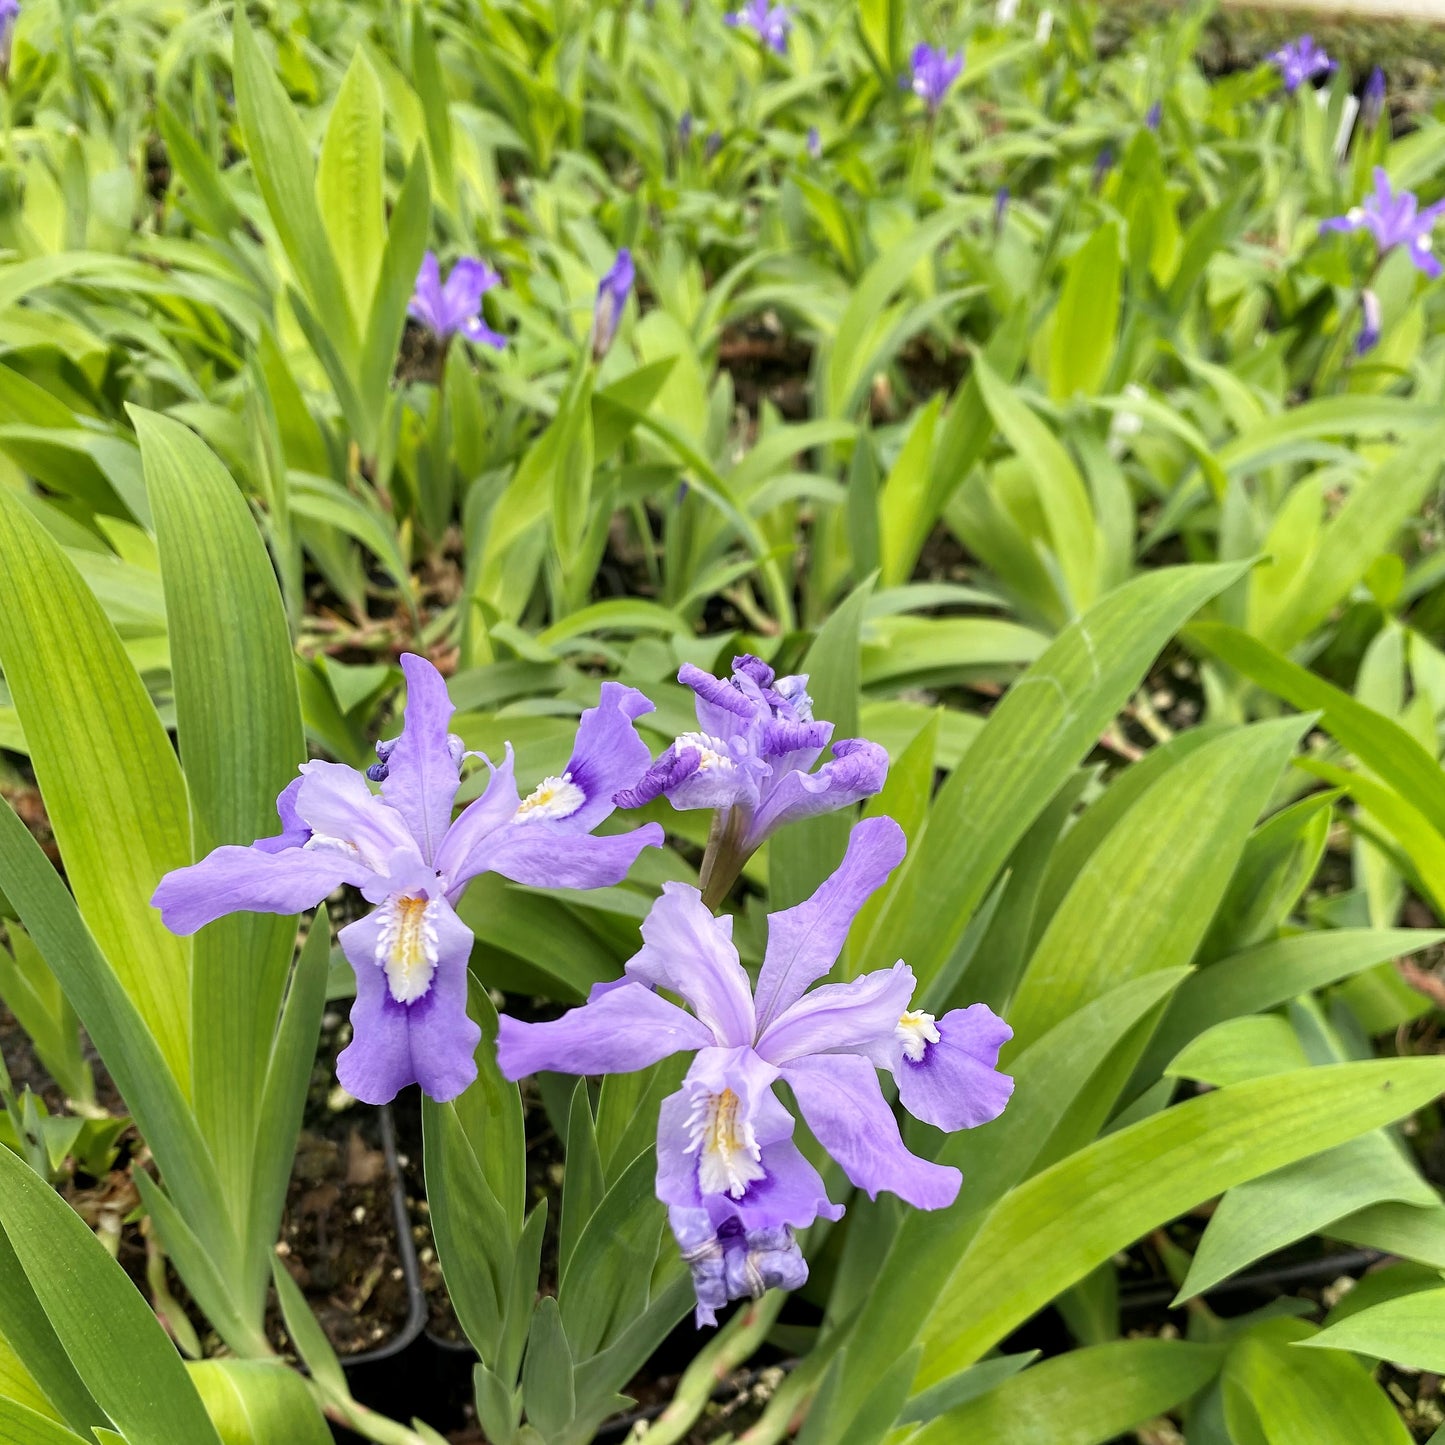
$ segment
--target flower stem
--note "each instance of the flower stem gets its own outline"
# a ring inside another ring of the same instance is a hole
[[[735,1315],[694,1359],[682,1377],[672,1400],[662,1414],[649,1425],[639,1423],[632,1438],[650,1445],[674,1445],[685,1438],[708,1404],[714,1388],[749,1358],[763,1342],[775,1319],[786,1296],[781,1290],[771,1290]]]

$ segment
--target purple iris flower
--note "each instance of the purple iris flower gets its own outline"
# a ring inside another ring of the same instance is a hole
[[[678,736],[635,785],[617,794],[616,803],[625,808],[640,807],[663,795],[678,810],[705,808],[717,810],[727,863],[719,863],[724,891],[746,860],[776,829],[791,821],[844,807],[879,792],[887,776],[887,750],[862,738],[833,742],[831,760],[811,771],[832,737],[833,724],[814,719],[805,675],[776,678],[773,669],[754,656],[736,656],[731,677],[720,679],[689,663],[680,668],[678,680],[694,691],[698,730]]]
[[[614,682],[603,683],[599,706],[582,713],[572,757],[561,776],[547,778],[523,801],[517,795],[510,744],[483,794],[452,821],[464,744],[447,730],[454,709],[440,673],[422,657],[408,653],[400,659],[408,682],[404,724],[398,739],[378,744],[380,796],[371,791],[363,774],[342,764],[308,761],[277,800],[282,832],[248,846],[219,846],[198,863],[166,874],[152,897],[170,931],[188,935],[221,916],[239,911],[293,914],[314,906],[343,883],[358,887],[374,910],[340,930],[339,940],[356,973],[352,1042],[337,1059],[338,1081],[367,1103],[383,1104],[412,1081],[438,1102],[456,1097],[477,1076],[473,1054],[481,1034],[466,1011],[467,963],[474,937],[453,909],[469,879],[488,870],[529,886],[589,888],[620,883],[643,847],[662,843],[662,829],[654,824],[622,834],[594,838],[590,831],[613,811],[614,792],[639,778],[649,753],[632,724],[653,706],[639,691]]]
[[[591,349],[594,362],[599,362],[606,356],[614,340],[623,309],[634,285],[635,271],[629,248],[621,248],[612,266],[602,277],[597,292],[591,335]]]
[[[811,1132],[853,1183],[873,1197],[886,1188],[920,1209],[951,1205],[961,1185],[960,1173],[909,1153],[875,1070],[893,1074],[903,1106],[916,1117],[947,1131],[976,1126],[998,1116],[1011,1094],[1012,1080],[996,1071],[998,1052],[1012,1031],[982,1003],[937,1017],[911,1007],[916,981],[905,963],[811,990],[832,968],[860,908],[902,859],[907,843],[894,820],[878,816],[854,826],[843,862],[810,899],[769,917],[767,947],[755,991],[732,943],[732,918],[712,916],[696,888],[670,882],[642,925],[643,949],[627,963],[623,980],[596,986],[585,1005],[552,1022],[526,1023],[503,1016],[498,1033],[498,1067],[510,1080],[540,1071],[582,1074],[634,1072],[678,1052],[696,1051],[680,1090],[662,1102],[658,1126],[656,1191],[693,1273],[699,1326],[712,1323],[724,1302],[774,1286],[797,1287],[807,1270],[791,1232],[844,1211],[828,1199],[822,1179],[792,1141],[795,1121],[773,1091],[779,1079],[787,1083]],[[658,988],[684,999],[691,1013],[660,996]]]
[[[964,64],[964,52],[961,48],[952,58],[944,47],[934,47],[921,42],[914,48],[911,58],[911,87],[914,93],[924,100],[931,111],[937,111],[949,90],[961,74]]]
[[[806,154],[815,161],[821,158],[823,148],[820,133],[817,125],[809,128],[806,139]]]
[[[438,257],[429,250],[424,257],[408,309],[409,315],[426,326],[442,341],[458,332],[472,342],[502,349],[506,344],[506,337],[490,328],[483,319],[481,307],[483,294],[501,282],[499,274],[481,260],[464,256],[454,264],[445,283],[441,281]]]
[[[1002,233],[1011,199],[1011,194],[1008,186],[1001,186],[996,193],[994,209],[994,228],[995,236]]]
[[[1383,117],[1387,95],[1387,86],[1385,74],[1380,66],[1375,65],[1364,88],[1361,110],[1361,120],[1366,130],[1374,131]]]
[[[1362,324],[1354,348],[1356,355],[1364,355],[1378,345],[1382,335],[1382,311],[1378,296],[1372,289],[1366,288],[1361,293]]]
[[[1097,192],[1102,186],[1109,173],[1115,165],[1115,152],[1112,144],[1106,142],[1100,150],[1092,167],[1092,188]]]
[[[722,148],[723,138],[719,130],[714,129],[708,133],[704,140],[703,152],[705,161],[710,162],[716,157]]]
[[[14,31],[20,12],[19,0],[0,0],[0,74],[8,74],[12,53]]]
[[[1330,73],[1336,68],[1336,64],[1309,34],[1303,34],[1296,40],[1282,47],[1269,57],[1278,67],[1287,92],[1293,93],[1303,84],[1319,75]]]
[[[693,114],[690,109],[683,112],[678,123],[678,137],[679,145],[684,149],[688,147],[692,140],[694,125]]]
[[[1405,189],[1396,193],[1385,170],[1377,166],[1373,172],[1375,191],[1359,206],[1353,207],[1346,215],[1328,219],[1321,223],[1321,232],[1353,232],[1366,228],[1374,234],[1381,255],[1397,246],[1404,247],[1417,268],[1433,279],[1442,273],[1441,261],[1434,255],[1432,230],[1445,210],[1445,200],[1421,209],[1415,194]]]
[[[725,23],[732,28],[752,28],[764,45],[780,56],[786,54],[788,38],[792,23],[789,8],[783,5],[770,4],[768,0],[748,0],[744,8],[724,16]]]
[[[1162,119],[1162,102],[1156,99],[1150,107],[1145,118],[1145,125],[1147,129],[1158,132]]]

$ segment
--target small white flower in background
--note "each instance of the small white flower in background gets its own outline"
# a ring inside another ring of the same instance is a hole
[[[995,16],[997,24],[1001,26],[1010,24],[1016,17],[1020,0],[997,0]]]
[[[1044,45],[1048,43],[1052,33],[1054,18],[1052,9],[1046,9],[1039,14],[1035,32],[1035,40],[1038,45]]]
[[[1143,431],[1143,417],[1133,410],[1121,409],[1113,414],[1108,432],[1107,445],[1111,455],[1117,458],[1127,450],[1130,442]],[[1124,395],[1133,400],[1147,399],[1147,393],[1138,383],[1130,383],[1125,387]]]

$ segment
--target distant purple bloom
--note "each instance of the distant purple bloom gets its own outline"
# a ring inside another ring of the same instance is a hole
[[[1397,246],[1404,247],[1417,268],[1433,279],[1442,273],[1441,261],[1434,255],[1432,230],[1445,210],[1445,200],[1420,210],[1417,195],[1407,190],[1394,192],[1387,171],[1377,166],[1373,173],[1375,191],[1359,206],[1354,207],[1345,215],[1321,222],[1321,232],[1353,232],[1366,228],[1374,235],[1381,255]]]
[[[343,883],[358,888],[374,910],[340,930],[339,940],[356,976],[352,1042],[337,1059],[338,1081],[367,1103],[383,1104],[412,1081],[438,1102],[454,1098],[473,1081],[479,1030],[467,1014],[467,964],[474,935],[453,910],[469,879],[488,871],[530,886],[592,888],[620,883],[643,847],[662,843],[658,825],[598,838],[591,831],[613,811],[613,794],[636,780],[647,765],[648,749],[634,731],[634,720],[654,706],[638,691],[614,682],[603,683],[599,706],[582,713],[572,757],[561,776],[548,778],[523,801],[517,795],[510,744],[482,796],[451,820],[463,753],[463,741],[447,732],[453,709],[442,675],[424,658],[408,653],[401,658],[408,690],[402,734],[377,746],[380,796],[371,791],[363,774],[339,763],[309,761],[277,800],[282,832],[246,847],[226,845],[162,879],[152,899],[172,933],[190,934],[221,916],[240,911],[294,914],[314,906]]]
[[[1330,73],[1336,68],[1336,64],[1309,34],[1303,34],[1296,40],[1282,47],[1269,57],[1279,69],[1286,91],[1292,94],[1303,84],[1320,75]]]
[[[800,905],[769,915],[767,949],[754,991],[732,942],[732,918],[712,916],[695,888],[670,882],[642,925],[643,949],[628,962],[622,982],[596,986],[585,1005],[552,1022],[526,1023],[504,1016],[498,1032],[498,1065],[509,1080],[544,1070],[572,1074],[631,1072],[679,1052],[696,1052],[681,1089],[660,1105],[656,1189],[694,1278],[698,1326],[715,1323],[715,1311],[730,1299],[803,1283],[808,1271],[791,1232],[844,1211],[829,1201],[822,1179],[793,1142],[794,1119],[773,1092],[776,1081],[786,1081],[813,1135],[855,1185],[873,1197],[886,1188],[920,1209],[946,1208],[961,1188],[960,1172],[910,1154],[879,1086],[877,1068],[893,1073],[904,1108],[944,1131],[976,1126],[998,1116],[1012,1092],[1012,1081],[996,1071],[998,1052],[1012,1031],[982,1004],[936,1017],[911,1008],[915,979],[905,963],[809,990],[832,969],[858,911],[904,856],[905,838],[895,821],[880,816],[856,825],[840,868]],[[684,999],[691,1014],[660,996],[659,988]]]
[[[445,283],[441,283],[438,257],[429,250],[424,257],[408,309],[408,315],[426,326],[442,341],[458,332],[472,342],[502,349],[508,338],[487,326],[482,315],[482,296],[500,282],[500,275],[480,259],[464,257],[455,262]]]
[[[914,93],[925,101],[931,111],[937,111],[949,90],[961,74],[964,64],[964,52],[961,48],[952,58],[945,49],[921,43],[914,48],[911,58],[911,87]]]
[[[1366,288],[1361,293],[1362,324],[1354,347],[1356,355],[1363,355],[1374,349],[1378,344],[1382,335],[1382,313],[1379,298],[1372,289]]]
[[[614,264],[600,280],[596,298],[591,336],[591,348],[594,362],[600,362],[610,350],[622,313],[635,281],[635,270],[629,249],[623,248],[618,251]]]
[[[770,4],[768,0],[748,0],[747,4],[736,12],[725,15],[725,23],[732,28],[742,27],[752,29],[764,45],[778,55],[786,54],[789,34],[792,22],[788,7],[777,4]]]
[[[1112,144],[1106,142],[1099,152],[1092,168],[1092,187],[1097,192],[1102,186],[1105,179],[1115,163],[1115,153]]]
[[[809,157],[815,161],[821,157],[823,148],[820,134],[818,127],[814,126],[809,129],[806,139],[806,151]]]
[[[694,119],[693,114],[690,109],[683,112],[678,122],[678,138],[680,146],[685,149],[690,145],[692,139],[694,127]]]
[[[1001,234],[1004,226],[1010,204],[1010,190],[1008,186],[1001,186],[996,193],[993,224],[995,234]]]
[[[1157,100],[1150,106],[1145,118],[1145,125],[1147,129],[1157,132],[1160,127],[1162,119],[1162,102]]]
[[[1376,65],[1373,69],[1364,89],[1361,108],[1361,121],[1367,131],[1373,131],[1379,124],[1384,114],[1387,95],[1387,86],[1385,74],[1380,66]]]
[[[721,132],[715,129],[708,133],[704,141],[704,160],[710,162],[716,157],[722,148],[723,140]]]
[[[19,0],[0,0],[0,74],[8,74],[12,55],[14,32],[20,12]]]
[[[889,757],[880,745],[860,739],[833,742],[832,760],[811,771],[832,736],[833,724],[813,719],[806,676],[775,677],[773,670],[755,656],[735,657],[732,676],[722,680],[689,663],[680,668],[678,680],[694,691],[699,731],[680,735],[634,786],[618,794],[616,801],[623,808],[640,807],[663,795],[677,809],[709,808],[726,813],[743,860],[781,826],[797,819],[842,808],[878,792],[886,779]]]

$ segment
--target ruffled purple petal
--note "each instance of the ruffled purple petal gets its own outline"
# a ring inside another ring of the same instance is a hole
[[[260,851],[274,853],[302,847],[311,839],[312,832],[296,811],[296,799],[304,779],[298,775],[283,790],[277,800],[277,811],[282,827],[281,834],[257,840],[252,846]]]
[[[641,807],[664,794],[676,810],[756,807],[762,785],[769,766],[751,752],[747,737],[736,735],[728,739],[697,734],[683,734],[642,775],[635,787],[621,790],[614,796],[618,806],[626,808]]]
[[[679,669],[678,681],[693,690],[700,731],[709,736],[728,739],[767,719],[769,710],[756,682],[747,694],[731,679],[720,679],[692,664],[685,664]],[[737,664],[758,661],[750,658],[735,659],[735,667],[744,677],[748,676]]]
[[[756,1046],[760,1056],[779,1066],[811,1054],[841,1051],[866,1051],[869,1046],[891,1038],[916,989],[913,971],[901,961],[889,969],[869,973],[847,982],[820,986],[796,1001],[763,1033]]]
[[[771,1288],[798,1289],[807,1281],[808,1267],[789,1227],[748,1230],[735,1218],[715,1226],[706,1209],[674,1208],[669,1210],[669,1221],[682,1257],[691,1271],[697,1305],[695,1317],[697,1328],[716,1325],[716,1312],[733,1299],[758,1298]]]
[[[582,712],[571,758],[565,770],[565,778],[580,790],[584,800],[576,810],[557,822],[571,832],[588,833],[614,811],[616,794],[635,785],[648,770],[651,759],[650,748],[637,733],[634,720],[653,711],[655,705],[638,690],[613,681],[603,682],[598,706]]]
[[[582,1075],[632,1072],[680,1051],[706,1048],[714,1042],[711,1033],[701,1022],[637,982],[614,986],[598,986],[585,1004],[550,1022],[526,1023],[502,1014],[497,1039],[498,1066],[504,1077],[515,1080],[542,1071]]]
[[[313,831],[312,848],[353,848],[373,873],[386,873],[397,853],[425,862],[403,814],[371,791],[362,775],[346,765],[314,760],[300,766],[304,780],[294,799],[297,814]]]
[[[408,685],[402,732],[389,750],[381,790],[384,800],[404,818],[427,863],[432,862],[450,825],[452,808],[459,785],[460,742],[452,744],[448,728],[454,709],[443,677],[427,659],[408,652],[399,659]]]
[[[640,928],[645,946],[626,964],[627,975],[682,996],[719,1044],[740,1047],[752,1043],[755,1022],[751,989],[733,942],[731,917],[715,918],[703,903],[698,889],[678,882],[667,882]]]
[[[290,915],[312,908],[343,883],[362,885],[372,877],[370,868],[360,859],[336,850],[293,848],[278,853],[263,848],[223,845],[195,864],[168,873],[161,879],[150,902],[161,911],[164,924],[173,934],[188,935],[223,915],[244,911]]]
[[[491,777],[483,794],[466,807],[450,826],[433,860],[436,871],[446,879],[453,900],[470,878],[485,870],[485,863],[473,867],[473,860],[489,837],[499,829],[514,821],[520,802],[514,778],[514,757],[512,747],[507,743],[502,763],[494,765],[487,761]]]
[[[1013,1078],[996,1071],[1000,1047],[1012,1037],[1012,1029],[982,1003],[945,1014],[934,1021],[939,1042],[926,1044],[922,1060],[899,1057],[892,1070],[898,1085],[900,1102],[914,1117],[948,1132],[980,1125],[1000,1116],[1013,1091]]]
[[[755,996],[759,1030],[764,1030],[818,979],[827,974],[839,956],[858,911],[904,857],[907,841],[900,826],[889,817],[862,820],[851,831],[845,855],[837,870],[809,898],[791,908],[768,916],[768,942]]]
[[[782,777],[765,797],[752,820],[744,846],[749,850],[757,847],[772,833],[788,822],[842,808],[877,793],[886,781],[888,766],[888,753],[879,745],[864,739],[838,741],[832,748],[833,759],[813,773],[792,772]]]
[[[353,1040],[337,1059],[337,1077],[343,1088],[360,1100],[377,1105],[390,1101],[400,1089],[415,1081],[430,1098],[443,1103],[462,1093],[477,1076],[475,1053],[482,1031],[467,1013],[467,967],[473,936],[444,900],[438,898],[428,903],[428,922],[435,931],[434,970],[425,994],[411,1002],[398,1002],[378,954],[383,941],[385,914],[380,908],[342,929],[338,937],[356,975],[357,991],[351,1014]]]
[[[918,1158],[904,1147],[897,1121],[883,1097],[873,1064],[855,1054],[831,1054],[796,1060],[782,1071],[812,1132],[824,1149],[840,1164],[851,1181],[875,1199],[880,1190],[889,1190],[916,1207],[926,1209],[944,1208],[955,1200],[962,1183],[959,1170]]]

